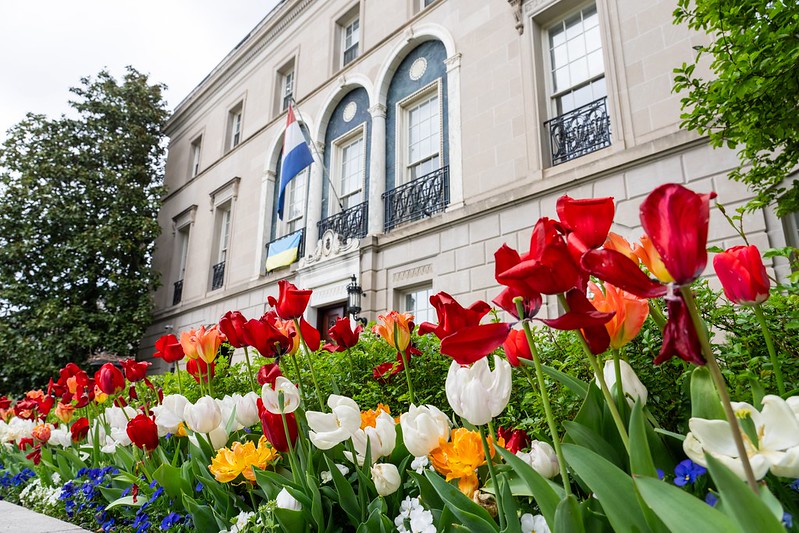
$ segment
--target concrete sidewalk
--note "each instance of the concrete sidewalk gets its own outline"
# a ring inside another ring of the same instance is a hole
[[[90,532],[75,525],[44,515],[35,512],[8,502],[0,500],[0,532],[5,533],[71,533]]]

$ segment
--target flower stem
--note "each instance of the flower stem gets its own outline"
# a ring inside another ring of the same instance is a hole
[[[181,377],[181,373],[180,369],[179,362],[176,362],[174,371],[177,379],[179,391],[180,394],[183,395],[182,381]]]
[[[260,392],[256,387],[254,378],[247,346],[244,346],[245,359],[248,370],[250,384],[253,391],[256,392]]]
[[[399,350],[402,359],[406,380],[408,385],[409,399],[409,404],[415,404],[414,397],[414,391],[411,380],[407,355],[405,350]]]
[[[291,438],[284,409],[284,401],[283,394],[281,391],[278,397],[281,419],[289,451],[289,462],[292,470],[293,478],[296,483],[302,484],[299,477],[300,473],[300,469],[297,467],[294,449]]]
[[[582,332],[578,329],[575,333],[588,359],[592,370],[600,386],[600,388],[623,443],[628,454],[630,453],[629,439],[626,427],[623,421],[610,391],[607,386],[602,369],[599,365],[596,357],[592,352]],[[562,293],[559,297],[562,305],[568,310],[568,306]]]
[[[486,437],[485,430],[481,424],[478,428],[481,438],[486,462],[495,490],[495,497],[497,504],[497,512],[500,523],[500,531],[505,530],[506,525],[506,521],[504,512],[504,508],[502,504],[502,496],[498,482],[498,478],[494,468],[489,446]]]
[[[547,421],[552,439],[553,445],[558,461],[565,493],[567,496],[571,494],[571,490],[568,472],[567,464],[562,452],[560,438],[553,414],[547,389],[545,383],[539,355],[533,337],[528,320],[523,320],[522,325],[532,355],[535,368],[539,391],[544,408]],[[521,367],[532,387],[532,379],[527,368],[522,363]],[[516,303],[519,316],[524,316],[522,303],[519,299]]]
[[[297,378],[297,382],[299,389],[300,394],[301,404],[304,408],[305,395],[305,391],[303,385],[302,378],[299,366],[295,356],[295,354],[291,354],[290,357],[293,364],[294,368]]]
[[[324,401],[318,383],[313,365],[311,352],[306,343],[301,331],[299,319],[294,318],[294,322],[296,331],[300,338],[300,340],[308,360],[309,367],[317,398],[320,406],[320,410],[324,412]]]
[[[614,365],[614,369],[616,378],[616,382],[618,405],[623,405],[626,400],[625,393],[623,387],[621,372],[620,357],[620,350],[617,348],[613,348],[612,351]]]
[[[666,323],[666,319],[658,306],[652,302],[652,299],[648,300],[649,312],[649,316],[655,323],[662,333]]]
[[[742,436],[740,427],[732,407],[727,387],[711,347],[693,295],[689,286],[681,286],[680,290],[684,299],[699,340],[702,350],[722,404],[743,468],[747,482],[756,495],[760,492],[752,469]]]
[[[756,304],[754,307],[754,312],[760,324],[761,328],[770,357],[779,393],[783,397],[785,394],[785,389],[781,367],[781,365],[777,356],[772,337],[766,321],[764,313],[760,304]]]

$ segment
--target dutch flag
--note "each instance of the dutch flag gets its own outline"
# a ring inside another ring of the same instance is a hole
[[[295,118],[293,111],[293,107],[289,105],[287,116],[287,126],[284,134],[283,155],[281,166],[281,173],[279,189],[278,206],[278,214],[281,221],[283,218],[284,202],[285,190],[289,182],[300,172],[306,168],[313,162],[313,158],[300,127]]]

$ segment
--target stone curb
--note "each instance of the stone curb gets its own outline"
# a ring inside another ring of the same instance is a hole
[[[83,529],[78,526],[44,515],[5,501],[0,501],[0,532],[5,533],[76,533],[84,532],[89,533],[88,530]]]

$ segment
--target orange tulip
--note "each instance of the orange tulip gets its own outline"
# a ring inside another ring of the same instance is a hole
[[[605,312],[615,311],[615,315],[605,325],[611,339],[610,348],[618,349],[628,343],[637,335],[648,315],[649,309],[647,300],[635,296],[608,283],[604,285],[604,291],[593,282],[589,282],[588,286],[593,294],[591,302],[598,311]]]
[[[637,264],[639,262],[639,258],[634,252],[630,243],[622,236],[612,232],[609,232],[603,247],[606,249],[614,250],[621,253],[633,261]]]
[[[187,357],[194,359],[200,358],[207,363],[213,363],[223,339],[221,332],[214,326],[207,330],[202,325],[198,331],[193,329],[188,332],[182,332],[180,338],[180,343]]]
[[[674,281],[673,277],[669,273],[661,257],[648,236],[643,235],[640,240],[640,246],[637,242],[634,246],[633,252],[654,276],[664,283],[670,283]]]
[[[458,486],[462,493],[471,498],[474,492],[478,489],[479,481],[477,474],[477,468],[487,463],[480,436],[477,431],[470,431],[465,428],[457,428],[452,431],[450,443],[443,438],[439,438],[439,447],[431,452],[429,456],[431,463],[437,472],[446,476],[447,483],[455,478],[459,480]],[[493,439],[488,437],[489,450],[492,458],[495,454]],[[499,444],[504,446],[504,440]]]
[[[409,313],[399,313],[396,311],[390,311],[387,316],[378,315],[378,324],[373,327],[373,333],[383,337],[390,345],[395,347],[398,351],[405,351],[410,343],[414,316]]]
[[[70,403],[59,402],[55,408],[55,415],[62,423],[67,424],[72,420],[75,409],[75,407]],[[103,393],[100,391],[101,395]]]

